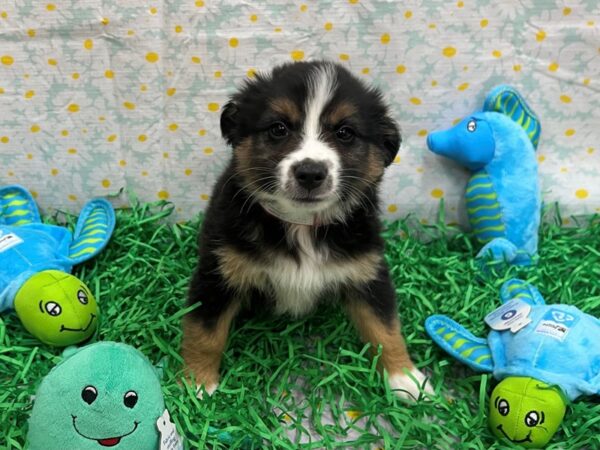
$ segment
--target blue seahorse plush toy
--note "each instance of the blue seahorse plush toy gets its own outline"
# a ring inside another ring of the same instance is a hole
[[[482,111],[470,115],[448,130],[431,133],[426,142],[431,151],[459,163],[473,172],[466,188],[466,204],[469,221],[476,237],[484,245],[477,256],[519,265],[530,265],[537,252],[541,204],[535,151],[537,147],[541,131],[539,120],[516,90],[508,86],[501,85],[492,90],[487,97]]]
[[[73,266],[88,260],[100,252],[108,242],[115,225],[114,209],[106,200],[98,199],[87,202],[79,217],[74,233],[66,228],[42,223],[37,207],[29,192],[19,186],[13,185],[0,188],[0,313],[14,308],[26,329],[40,340],[51,345],[64,346],[79,343],[89,338],[97,328],[98,314],[96,302],[90,290],[82,281],[70,274]]]
[[[498,437],[529,448],[540,448],[548,442],[559,427],[566,411],[566,403],[582,396],[600,394],[600,320],[570,305],[560,304],[546,305],[542,296],[534,287],[521,280],[513,279],[504,283],[501,289],[502,306],[484,319],[492,329],[486,339],[476,337],[460,325],[447,317],[439,315],[429,316],[424,327],[433,340],[449,354],[478,372],[491,372],[500,382],[493,390],[489,404],[489,422],[492,432]]]

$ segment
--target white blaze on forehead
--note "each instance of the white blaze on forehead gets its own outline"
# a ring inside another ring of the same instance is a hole
[[[327,64],[316,68],[309,76],[307,98],[305,106],[306,114],[302,130],[303,138],[298,150],[291,153],[280,162],[280,177],[282,186],[286,186],[290,176],[291,168],[294,164],[306,159],[311,159],[318,162],[324,162],[332,179],[332,186],[333,190],[337,189],[340,161],[337,152],[324,141],[320,139],[321,129],[320,119],[323,111],[330,101],[335,91],[337,84],[337,79],[334,66]]]

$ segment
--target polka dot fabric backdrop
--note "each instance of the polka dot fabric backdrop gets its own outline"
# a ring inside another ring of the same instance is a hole
[[[460,206],[467,175],[462,169],[429,153],[424,142],[429,131],[446,127],[480,106],[487,91],[499,82],[516,85],[541,118],[543,130],[538,153],[545,203],[559,202],[564,216],[600,212],[600,6],[596,0],[551,1],[531,0],[482,1],[411,0],[401,1],[353,0],[318,1],[264,0],[245,2],[197,0],[144,1],[90,0],[3,0],[0,5],[0,183],[20,183],[33,190],[43,208],[59,208],[75,212],[92,196],[115,195],[116,205],[127,203],[128,190],[144,201],[167,199],[176,204],[176,219],[190,218],[206,207],[213,183],[231,155],[219,134],[219,112],[228,95],[245,79],[280,62],[326,57],[341,63],[362,79],[382,87],[403,130],[404,143],[384,182],[384,211],[390,219],[411,213],[424,222],[434,220],[441,198],[446,202],[449,222],[464,222]]]

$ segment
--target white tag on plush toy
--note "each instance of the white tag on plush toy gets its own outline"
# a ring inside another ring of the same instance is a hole
[[[528,316],[532,306],[517,298],[515,298],[507,302],[486,316],[484,320],[491,328],[498,331],[509,330],[514,333],[517,332],[531,322],[531,320]]]
[[[0,253],[19,244],[23,243],[23,240],[14,233],[9,233],[3,236],[0,230]]]
[[[160,450],[183,450],[183,442],[176,429],[175,425],[171,422],[170,415],[167,409],[165,409],[161,417],[157,420],[157,424],[160,434]]]

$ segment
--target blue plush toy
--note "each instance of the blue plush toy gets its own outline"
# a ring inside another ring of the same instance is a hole
[[[426,330],[433,340],[452,356],[479,372],[493,372],[494,377],[501,381],[491,394],[489,419],[492,431],[498,436],[527,447],[539,447],[546,444],[559,427],[566,409],[566,400],[574,400],[583,395],[600,394],[600,320],[569,305],[546,305],[538,290],[520,280],[511,280],[503,284],[501,291],[503,306],[486,317],[486,322],[493,328],[487,339],[477,338],[457,323],[445,316],[433,315],[426,320]]]
[[[539,120],[516,90],[507,86],[497,86],[486,98],[483,110],[470,115],[449,130],[431,133],[426,141],[430,150],[457,162],[473,172],[466,188],[466,203],[469,220],[476,237],[484,245],[477,257],[490,257],[494,260],[503,260],[512,264],[529,265],[537,252],[541,202],[538,183],[537,164],[535,153],[541,132]]]
[[[101,199],[91,201],[86,204],[78,220],[74,234],[66,228],[42,223],[35,202],[27,191],[19,186],[8,186],[0,189],[0,313],[14,308],[28,331],[45,343],[62,346],[78,343],[90,337],[97,327],[98,312],[96,302],[89,288],[81,281],[70,274],[73,266],[88,260],[100,252],[108,242],[115,225],[114,211],[110,203]]]

